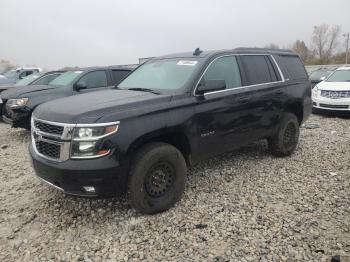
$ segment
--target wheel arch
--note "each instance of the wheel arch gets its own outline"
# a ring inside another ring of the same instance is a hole
[[[298,101],[294,101],[294,102],[287,103],[284,107],[284,112],[286,112],[293,113],[298,119],[299,125],[301,125],[303,121],[304,114],[303,105],[302,103]]]
[[[149,143],[156,142],[161,142],[169,144],[175,147],[181,152],[185,159],[187,164],[191,164],[191,146],[190,141],[188,137],[183,130],[159,130],[157,131],[151,132],[143,135],[139,137],[130,144],[127,154],[132,156],[143,146]]]

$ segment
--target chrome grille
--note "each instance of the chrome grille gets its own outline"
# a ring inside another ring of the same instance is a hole
[[[69,155],[71,140],[71,135],[75,125],[69,124],[57,123],[38,119],[33,116],[31,124],[32,140],[32,144],[35,151],[41,156],[50,160],[61,162],[69,159]]]
[[[321,90],[321,96],[324,97],[330,98],[332,99],[349,98],[350,96],[350,91],[333,91],[325,90]]]
[[[336,105],[322,104],[321,102],[320,107],[328,108],[341,109],[347,109],[350,107],[347,105]]]
[[[38,152],[43,155],[47,157],[53,159],[58,160],[60,159],[60,155],[61,147],[59,144],[55,144],[44,141],[38,140],[36,137],[35,140],[35,145]]]
[[[37,130],[45,133],[57,135],[62,135],[64,130],[64,127],[62,126],[55,125],[43,122],[36,120],[34,120],[34,125]]]

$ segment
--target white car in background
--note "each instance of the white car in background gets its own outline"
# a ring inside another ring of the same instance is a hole
[[[340,67],[325,79],[314,87],[312,91],[313,111],[322,113],[323,112],[346,112],[350,113],[350,67]]]

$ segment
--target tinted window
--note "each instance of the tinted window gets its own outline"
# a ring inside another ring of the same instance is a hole
[[[281,81],[282,79],[275,64],[271,58],[270,56],[266,56],[265,58],[268,64],[269,69],[272,81]]]
[[[26,77],[27,76],[31,75],[33,72],[31,71],[25,71],[19,74],[19,79],[22,79]]]
[[[235,57],[233,56],[225,56],[227,57],[222,57],[215,60],[209,67],[204,75],[204,80],[225,80],[227,89],[233,88],[242,86],[241,85],[241,80],[239,68]]]
[[[130,72],[126,70],[112,70],[113,77],[114,81],[115,84],[119,84]]]
[[[32,83],[32,85],[48,85],[48,84],[59,76],[61,75],[61,73],[58,73],[54,74],[49,74],[42,77]]]
[[[280,60],[283,64],[288,74],[290,79],[306,79],[309,77],[308,76],[305,69],[303,64],[299,58],[298,56],[294,56],[280,55]]]
[[[88,73],[81,78],[80,79],[77,84],[81,84],[85,86],[89,89],[89,88],[93,88],[106,87],[107,85],[107,77],[105,71],[96,71]]]
[[[247,85],[252,85],[266,83],[274,81],[276,81],[271,78],[268,61],[266,56],[262,55],[244,55],[240,57],[245,68],[245,72],[247,79]]]

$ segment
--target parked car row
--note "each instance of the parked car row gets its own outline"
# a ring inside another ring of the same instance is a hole
[[[43,70],[39,68],[17,68],[17,69],[9,71],[0,76],[0,86],[5,85],[9,85],[14,84],[20,80],[32,74],[41,72]]]
[[[1,93],[3,118],[10,125],[31,129],[32,142],[29,149],[36,175],[45,182],[69,195],[88,197],[107,197],[127,192],[131,205],[142,213],[154,213],[166,210],[180,200],[185,188],[187,167],[211,156],[225,152],[259,139],[267,139],[272,155],[281,157],[292,154],[298,143],[300,125],[308,118],[312,108],[310,80],[301,61],[295,53],[285,50],[239,48],[230,50],[204,52],[198,49],[190,53],[175,54],[149,59],[133,71],[122,67],[86,68],[66,71],[46,85],[32,85],[12,88]]]
[[[63,72],[50,72],[42,76],[35,80],[30,85],[13,87],[1,93],[2,106],[0,102],[0,107],[2,115],[2,119],[14,127],[22,127],[30,130],[30,120],[33,110],[40,104],[56,99],[105,89],[113,87],[129,74],[131,70],[129,67],[121,66],[116,66],[112,67],[102,67],[84,68]]]

